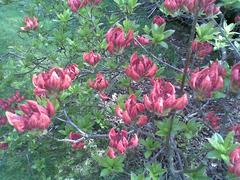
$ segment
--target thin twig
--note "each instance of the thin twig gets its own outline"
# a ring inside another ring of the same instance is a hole
[[[178,72],[183,73],[183,71],[165,62],[157,57],[146,49],[135,37],[134,39],[138,44],[145,52],[149,54],[155,59],[159,62],[168,67],[173,69]]]
[[[68,115],[65,109],[64,108],[63,112],[66,118],[67,118],[67,122],[72,125],[76,130],[77,128],[77,132],[78,131],[82,134],[80,135],[86,136],[86,133],[79,128],[76,124],[74,124],[72,120]]]

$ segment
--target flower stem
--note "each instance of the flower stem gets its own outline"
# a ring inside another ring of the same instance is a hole
[[[174,121],[175,117],[174,119],[176,113],[174,112],[176,111],[174,111],[170,118],[170,121],[168,134],[166,140],[167,151],[168,165],[168,171],[171,177],[175,178],[175,171],[173,163],[173,149],[171,144],[172,140],[173,136],[172,138],[172,133]]]
[[[192,43],[194,39],[196,31],[196,27],[198,16],[198,10],[197,7],[194,13],[192,25],[191,30],[189,41],[188,47],[187,58],[185,65],[183,74],[182,78],[181,87],[181,94],[183,94],[184,86],[185,83],[188,70],[189,67],[192,61]]]

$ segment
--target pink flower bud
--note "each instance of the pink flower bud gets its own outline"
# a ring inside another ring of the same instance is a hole
[[[134,134],[131,138],[128,146],[130,147],[128,148],[135,148],[137,145],[138,147],[138,144],[139,140],[137,134]]]
[[[29,17],[25,17],[24,20],[25,26],[20,28],[22,31],[35,30],[38,28],[38,19],[35,17],[31,18]]]
[[[183,95],[183,96],[175,100],[175,104],[173,105],[176,110],[181,110],[185,108],[188,103],[188,99],[186,94]]]
[[[159,16],[154,16],[153,20],[153,24],[158,24],[156,25],[160,26],[165,23],[166,23],[165,19],[163,17]]]
[[[148,122],[148,117],[144,115],[140,115],[138,121],[137,120],[137,125],[140,127],[146,125]]]
[[[99,92],[98,94],[100,98],[104,101],[107,101],[111,99],[108,95],[102,92]]]
[[[220,117],[219,117],[213,112],[208,112],[206,116],[205,115],[205,120],[209,121],[212,127],[217,130],[217,129],[221,128],[219,126],[219,123]]]
[[[112,159],[116,158],[116,155],[114,150],[112,149],[114,148],[109,147],[108,151],[107,152],[107,156],[111,158]]]
[[[47,129],[51,122],[50,118],[45,114],[41,113],[40,114],[38,113],[33,113],[29,118],[27,122],[27,126],[28,130],[37,129]]]
[[[7,122],[7,118],[5,117],[0,117],[0,126],[2,126],[6,124]]]
[[[198,0],[185,0],[184,2],[184,6],[187,7],[188,11],[193,13],[198,3]]]
[[[7,111],[6,114],[6,116],[10,125],[14,126],[15,129],[20,132],[24,132],[26,128],[26,118],[23,117]]]
[[[189,83],[190,87],[197,92],[198,95],[201,96],[201,99],[205,97],[211,97],[213,91],[221,90],[220,89],[224,87],[224,83],[223,79],[226,73],[226,70],[222,67],[219,65],[217,61],[215,61],[209,66],[211,67],[207,67],[201,70],[197,69],[193,72],[192,72]]]
[[[68,74],[72,81],[73,80],[77,77],[75,76],[77,76],[81,73],[80,72],[78,68],[78,65],[76,64],[71,64],[67,66],[64,70],[65,73]]]
[[[230,158],[230,162],[231,164],[229,166],[229,170],[230,172],[235,174],[235,175],[240,177],[240,147],[237,147],[236,149],[231,152],[229,156]]]
[[[124,140],[120,140],[117,144],[117,147],[116,148],[120,154],[124,154],[126,150],[126,147],[124,146],[122,141]],[[126,141],[127,141],[126,138],[122,138]]]
[[[144,104],[147,110],[148,109],[149,111],[153,111],[153,103],[147,95],[145,95],[143,96],[144,100]]]
[[[236,64],[232,67],[231,72],[231,87],[233,91],[233,92],[237,93],[239,91],[240,87],[240,63],[239,63],[237,64]]]
[[[71,142],[72,148],[74,150],[82,150],[84,147],[84,141],[79,141],[75,143]],[[79,140],[81,137],[82,136],[78,133],[70,132],[69,137],[70,140]]]
[[[49,101],[48,100],[46,109],[50,118],[51,117],[55,114],[55,109],[53,104]]]
[[[124,111],[122,117],[123,120],[125,124],[129,125],[130,124],[132,120],[128,112],[126,111]]]
[[[83,53],[83,60],[87,62],[89,64],[93,66],[95,66],[101,59],[101,55],[99,54],[94,54],[93,51],[88,52],[90,53]]]
[[[72,12],[76,13],[74,12],[77,12],[80,7],[81,3],[81,1],[79,0],[68,0],[68,5],[72,11]]]
[[[21,106],[20,104],[20,109],[26,114],[30,114],[32,110],[31,109],[29,105],[27,104],[22,104]]]
[[[236,124],[238,125],[234,125],[231,129],[235,134],[235,136],[239,141],[240,139],[240,124]]]
[[[143,103],[138,103],[137,100],[136,96],[133,94],[132,93],[126,101],[125,104],[125,108],[124,112],[118,105],[115,109],[115,112],[118,117],[122,118],[122,119],[126,125],[129,125],[134,121],[138,119],[142,116],[140,114],[144,112],[145,111],[145,107]]]
[[[108,32],[106,33],[107,49],[110,53],[117,53],[121,51],[125,48],[130,46],[130,44],[133,40],[133,31],[131,30],[129,30],[126,36],[122,28],[118,27],[113,27],[115,28],[110,28]]]
[[[240,21],[240,15],[237,15],[234,19],[235,23],[239,23]]]
[[[138,42],[142,45],[144,46],[144,45],[147,45],[150,44],[150,40],[144,36],[137,36],[137,41],[134,41],[134,44],[136,46],[140,45],[138,44]],[[139,41],[137,42],[137,41]]]
[[[116,115],[121,118],[122,118],[123,114],[123,110],[118,106],[116,106],[115,111]]]
[[[126,75],[130,77],[135,81],[139,81],[141,77],[147,77],[152,78],[156,73],[158,69],[156,64],[155,64],[148,58],[144,55],[143,55],[140,57],[139,58],[136,52],[131,56],[130,63],[126,69],[125,70]]]
[[[14,126],[15,129],[20,132],[24,132],[25,130],[40,129],[47,129],[51,122],[49,115],[50,116],[54,114],[54,107],[48,102],[47,108],[41,107],[43,106],[38,105],[36,101],[28,100],[27,103],[20,106],[20,110],[22,110],[22,115],[18,115],[14,113],[6,111],[6,116],[10,125]]]
[[[103,74],[99,73],[96,75],[96,79],[95,81],[93,80],[89,80],[88,83],[89,87],[90,87],[98,91],[101,91],[107,88],[108,86],[108,82],[105,78]]]
[[[165,0],[164,2],[164,6],[167,10],[171,12],[174,12],[180,9],[178,8],[181,8],[182,4],[182,0]]]
[[[212,15],[218,13],[220,9],[219,7],[215,6],[215,1],[217,0],[201,0],[198,2],[198,6],[207,14],[205,15]]]
[[[170,82],[166,82],[163,80],[159,78],[152,80],[153,88],[148,96],[146,95],[143,96],[145,106],[149,111],[153,111],[157,113],[158,114],[163,115],[167,113],[165,112],[168,112],[173,109],[180,110],[184,109],[188,103],[187,95],[186,94],[181,97],[176,99],[175,94],[175,88]]]
[[[192,48],[193,52],[195,52],[196,53],[198,57],[203,58],[210,54],[210,52],[211,54],[213,50],[213,46],[207,42],[203,42],[193,41],[192,44]]]
[[[111,157],[115,157],[115,151],[112,149],[109,149],[111,148],[114,148],[118,153],[123,154],[126,152],[127,148],[133,148],[137,146],[138,144],[138,138],[136,134],[134,134],[131,138],[129,142],[128,141],[128,135],[127,131],[123,130],[118,132],[113,128],[109,131],[109,138],[110,142],[109,144],[110,148],[109,147],[108,156]]]
[[[8,148],[8,143],[6,143],[0,142],[0,150],[7,150]]]
[[[162,114],[164,112],[163,99],[161,98],[159,98],[155,100],[154,103],[154,109],[157,113]]]
[[[202,81],[200,85],[203,91],[207,92],[211,90],[212,89],[212,85],[210,77],[207,75]]]
[[[64,70],[61,68],[53,68],[46,72],[43,72],[37,75],[33,75],[32,80],[33,84],[35,88],[34,91],[36,96],[48,94],[48,95],[54,93],[54,92],[58,92],[66,89],[69,88],[72,82],[71,75],[73,78],[73,72],[76,76],[77,72],[78,74],[76,65],[71,65]]]

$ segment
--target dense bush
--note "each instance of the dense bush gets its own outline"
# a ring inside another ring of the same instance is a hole
[[[35,0],[30,2],[26,1],[21,7],[25,14],[22,21],[10,28],[17,28],[16,37],[10,37],[11,47],[0,56],[0,75],[1,79],[0,90],[0,177],[7,179],[128,179],[136,180],[149,179],[234,179],[240,176],[240,117],[239,113],[240,71],[240,45],[239,32],[240,14],[235,13],[240,6],[239,0],[224,0],[217,2],[213,0],[167,0],[161,1],[147,0],[71,0],[55,1]],[[3,1],[4,7],[15,2]]]

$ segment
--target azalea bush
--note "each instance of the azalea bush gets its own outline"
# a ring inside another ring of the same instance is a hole
[[[167,0],[161,1],[145,0],[71,0],[55,1],[35,0],[24,6],[25,17],[18,25],[18,36],[25,42],[20,46],[10,47],[8,52],[0,58],[1,62],[0,129],[0,176],[6,179],[69,179],[130,179],[134,180],[149,179],[233,179],[240,176],[240,123],[237,114],[230,117],[225,109],[219,110],[223,102],[235,102],[234,108],[238,111],[238,101],[240,89],[240,41],[239,36],[240,14],[234,14],[234,23],[226,19],[226,10],[239,8],[236,0],[232,4],[227,1],[216,2],[212,0]],[[180,20],[187,24],[187,28],[181,25]]]

